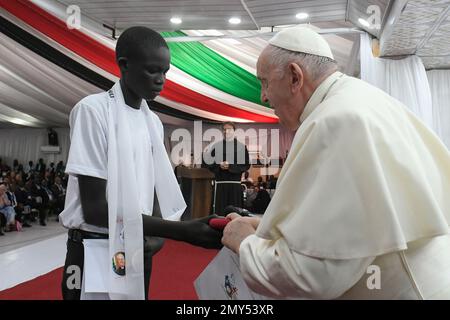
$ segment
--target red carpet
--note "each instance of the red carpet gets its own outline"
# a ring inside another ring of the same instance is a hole
[[[202,271],[217,253],[217,250],[209,250],[196,247],[180,242],[167,240],[163,248],[154,258],[153,269],[150,287],[150,299],[157,300],[192,300],[197,298],[193,284],[194,281]],[[60,284],[62,276],[62,268],[60,268],[28,282],[23,283],[12,288],[0,292],[0,300],[10,300],[14,299],[21,300],[58,300],[62,299],[60,291]]]

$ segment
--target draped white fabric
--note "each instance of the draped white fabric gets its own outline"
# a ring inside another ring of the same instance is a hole
[[[101,90],[52,63],[17,43],[3,34],[0,34],[0,54],[2,58],[0,65],[0,102],[9,107],[52,125],[64,127],[68,125],[68,114],[75,103],[85,96]],[[18,118],[29,122],[32,120]]]
[[[256,75],[256,62],[260,53],[267,44],[267,41],[259,37],[257,37],[260,33],[256,31],[246,31],[244,35],[253,36],[253,38],[243,38],[235,40],[227,39],[210,40],[202,42],[202,44],[221,55],[252,74]],[[182,31],[189,36],[204,36],[215,35],[207,30],[186,30]],[[220,33],[226,36],[242,36],[244,32],[229,31],[221,30]]]
[[[450,150],[450,70],[432,70],[427,72],[433,103],[433,118],[434,128],[436,132]]]
[[[273,125],[269,124],[242,124],[237,127],[242,129],[242,131],[237,131],[237,137],[242,141],[246,140],[247,148],[251,151],[255,152],[257,151],[261,153],[261,156],[273,159],[280,157],[285,158],[286,154],[290,149],[295,133],[295,132],[286,129],[280,125],[276,124]],[[257,136],[252,136],[251,133],[253,129]]]
[[[215,30],[183,30],[183,32],[189,36],[212,36],[220,34],[227,36],[235,37],[238,39],[222,39],[203,41],[202,44],[256,76],[256,63],[259,55],[267,44],[270,37],[266,34],[257,31]],[[324,35],[331,48],[336,61],[337,61],[342,70],[348,64],[353,42],[337,35],[329,34]],[[309,26],[319,32],[320,28],[310,25]],[[248,36],[248,38],[240,38],[244,36]]]
[[[284,128],[278,124],[245,124],[241,123],[237,125],[236,135],[237,139],[246,145],[251,157],[256,156],[256,152],[260,152],[262,156],[274,159],[279,157],[285,158],[287,153],[291,146],[295,133]],[[204,149],[211,143],[217,140],[211,140],[212,132],[208,130],[215,129],[221,139],[221,126],[203,123],[201,127],[195,128],[193,122],[191,125],[180,128],[176,126],[165,126],[166,140],[165,138],[167,151],[175,157],[171,160],[176,162],[175,165],[181,161],[185,164],[191,164],[191,153],[194,153],[194,160],[197,164],[201,162],[202,156],[194,146],[196,144]],[[171,141],[171,133],[178,129],[186,132],[187,139],[179,137],[180,130],[173,137]]]
[[[227,93],[223,91],[217,89],[201,81],[196,78],[191,76],[173,65],[172,65],[167,75],[167,79],[171,80],[177,83],[182,83],[192,90],[210,98],[214,99],[238,108],[250,111],[251,112],[267,116],[274,117],[274,110],[261,105],[244,100]]]
[[[47,129],[21,128],[17,129],[0,129],[0,157],[10,166],[14,159],[18,159],[21,164],[25,165],[31,160],[35,163],[39,158],[43,158],[46,163],[62,161],[66,162],[70,144],[69,128],[57,128],[58,138],[61,149],[61,153],[56,155],[45,154],[40,151],[40,147],[48,144]],[[248,134],[245,138],[247,146],[250,151],[264,151],[266,156],[275,157],[276,154],[283,158],[286,156],[286,152],[290,149],[295,132],[287,130],[276,124],[239,124],[238,127]],[[170,156],[175,145],[182,143],[191,145],[193,151],[193,141],[171,141],[171,136],[174,130],[181,128],[176,125],[165,125],[164,138],[167,152]],[[182,126],[190,133],[192,139],[198,140],[203,138],[194,135],[193,121]],[[220,126],[216,125],[211,125],[203,123],[203,131],[211,128],[215,128],[220,131]],[[190,152],[184,155],[183,162],[190,163]],[[273,145],[271,140],[277,137],[272,134],[278,134],[278,145]],[[210,143],[206,141],[200,144],[204,147]],[[250,129],[254,129],[256,136],[252,136]],[[278,132],[271,130],[279,130]]]
[[[255,151],[258,150],[263,152],[263,155],[272,158],[276,158],[277,155],[284,158],[286,156],[286,152],[290,149],[295,133],[296,132],[286,129],[278,124],[240,124],[236,127],[241,131],[236,131],[238,139],[245,141],[250,152],[251,150]],[[253,129],[256,136],[252,136]]]
[[[16,119],[28,126],[43,127],[47,125],[66,127],[68,123],[68,115],[73,106],[84,97],[91,94],[103,91],[80,78],[61,68],[17,43],[0,33],[0,55],[2,59],[0,63],[0,121],[4,120],[9,121]],[[168,79],[181,83],[185,82],[196,91],[209,97],[255,113],[273,116],[273,110],[235,97],[201,82],[173,66],[167,75]],[[18,25],[79,63],[114,82],[119,79],[115,76],[86,61],[69,50],[16,20],[11,18]],[[185,105],[159,96],[156,100],[171,107],[200,117],[212,119],[218,121],[246,121],[239,118],[222,116]],[[110,46],[114,43],[109,40]]]
[[[22,128],[19,129],[0,129],[0,158],[2,158],[5,163],[11,166],[14,159],[17,159],[22,165],[26,166],[31,159],[36,165],[38,158],[43,158],[45,163],[55,162],[55,164],[61,160],[66,162],[69,148],[69,128],[59,128],[55,129],[58,135],[58,139],[61,150],[60,154],[43,154],[40,149],[43,146],[48,145],[48,137],[46,129]]]
[[[4,106],[9,107],[7,116],[0,106],[0,122],[4,120],[9,121],[13,118],[24,120],[28,114],[36,119],[28,119],[27,126],[43,127],[42,122],[49,126],[66,126],[69,112],[74,105],[85,96],[102,91],[94,86],[62,69],[3,35],[0,35],[0,54],[2,58],[0,68],[6,68],[8,73],[0,69],[0,102],[4,101]],[[200,81],[172,65],[167,75],[168,79],[203,95],[241,109],[274,118],[273,110],[228,94]],[[25,30],[79,63],[112,81],[116,82],[118,78],[84,59],[73,52],[37,31],[5,12],[6,17]],[[155,100],[175,109],[201,117],[217,121],[225,121],[248,122],[246,120],[229,116],[224,116],[211,112],[206,111],[159,96]],[[101,43],[114,48],[115,42],[111,40],[101,38]],[[19,81],[15,81],[12,88],[10,83],[15,77],[15,73],[21,77]],[[44,92],[36,102],[37,88]],[[23,113],[12,115],[9,109],[13,109]],[[13,78],[8,74],[14,74]]]
[[[426,124],[429,128],[433,128],[433,119],[432,102],[430,89],[425,68],[420,58],[416,56],[411,56],[400,60],[396,60],[377,58],[373,58],[370,38],[368,34],[362,34],[360,47],[361,69],[361,79],[370,83],[383,90],[404,104]]]

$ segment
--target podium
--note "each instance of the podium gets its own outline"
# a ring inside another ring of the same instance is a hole
[[[177,173],[177,174],[181,181],[181,190],[185,201],[187,205],[187,208],[180,220],[187,220],[204,217],[209,215],[211,211],[212,199],[212,180],[215,178],[213,173],[205,168],[197,168],[181,167]]]

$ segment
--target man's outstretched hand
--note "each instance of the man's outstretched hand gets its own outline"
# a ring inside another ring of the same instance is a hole
[[[187,221],[183,221],[185,234],[183,240],[193,245],[198,246],[209,249],[221,249],[223,246],[221,242],[222,235],[222,231],[212,228],[209,224],[209,220],[213,218],[218,218],[218,215],[211,215],[206,217]]]

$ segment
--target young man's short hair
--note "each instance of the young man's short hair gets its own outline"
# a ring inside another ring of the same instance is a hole
[[[116,61],[121,57],[132,58],[138,53],[149,48],[158,48],[163,47],[168,48],[167,44],[163,37],[157,32],[149,28],[141,26],[135,26],[127,29],[121,34],[117,42],[115,52],[116,50]]]

